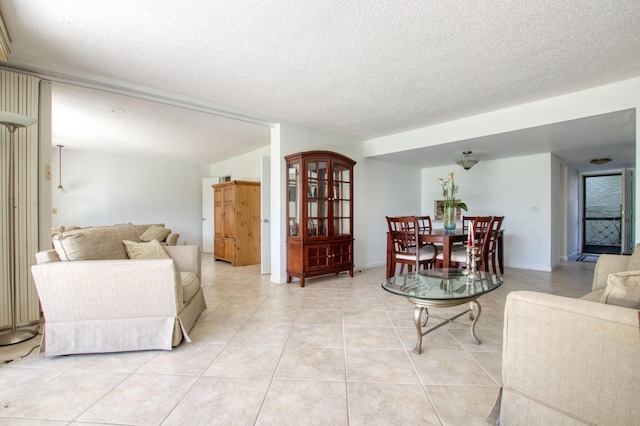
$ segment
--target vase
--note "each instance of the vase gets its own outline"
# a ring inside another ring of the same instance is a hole
[[[445,206],[444,209],[444,229],[447,230],[455,230],[456,226],[456,208],[452,206],[450,207]]]

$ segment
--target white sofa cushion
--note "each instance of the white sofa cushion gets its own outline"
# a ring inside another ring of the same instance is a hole
[[[137,242],[125,240],[123,242],[129,259],[167,259],[171,257],[166,252],[158,241],[154,239],[148,242]]]
[[[604,303],[619,306],[635,309],[640,309],[640,271],[628,271],[609,275],[606,288],[602,296],[601,302]]]
[[[161,242],[165,240],[167,236],[171,233],[171,230],[161,226],[150,226],[140,237],[140,241],[144,242],[148,242],[154,240]]]

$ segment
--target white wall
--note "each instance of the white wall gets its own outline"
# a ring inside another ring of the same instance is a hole
[[[551,210],[550,233],[549,263],[552,269],[560,264],[561,255],[567,255],[561,253],[563,242],[566,238],[562,235],[567,233],[564,227],[566,214],[564,206],[565,202],[564,196],[565,192],[562,167],[562,163],[555,155],[551,155],[550,174],[551,183],[550,188],[551,192],[550,203]]]
[[[123,156],[92,151],[76,151],[64,148],[62,154],[63,175],[62,181],[67,193],[60,194],[55,189],[58,185],[58,149],[54,148],[52,153],[53,189],[52,207],[58,211],[53,216],[53,226],[68,225],[84,226],[109,225],[120,223],[164,223],[167,227],[180,234],[178,244],[201,245],[201,191],[203,171],[194,165],[173,159],[149,156]]]
[[[504,256],[505,266],[519,268],[547,271],[551,270],[550,254],[551,204],[550,192],[551,182],[551,153],[490,161],[481,161],[471,169],[466,171],[456,165],[422,169],[422,213],[434,216],[433,201],[442,198],[441,186],[435,180],[439,178],[446,179],[449,172],[454,172],[455,181],[459,188],[459,199],[466,203],[471,215],[489,215],[506,216],[503,223],[505,251]],[[434,222],[434,226],[442,226],[442,222]]]
[[[270,146],[266,147],[223,161],[211,165],[210,170],[210,177],[231,176],[231,180],[257,181],[261,181],[261,156],[270,156]]]
[[[370,267],[384,265],[386,261],[386,235],[388,228],[385,216],[418,215],[421,210],[421,194],[422,182],[420,169],[397,165],[376,160],[361,158],[354,171],[360,179],[355,189],[355,215],[354,219],[356,244],[355,249],[355,267]]]

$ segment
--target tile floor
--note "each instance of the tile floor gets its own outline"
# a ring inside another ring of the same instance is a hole
[[[506,294],[515,290],[531,290],[576,297],[589,293],[594,263],[567,262],[551,273],[507,268],[503,287],[481,298],[482,312],[475,331],[483,344],[472,345],[468,328],[452,323],[424,337],[422,355],[411,353],[417,339],[412,320],[412,306],[404,298],[387,293],[379,287],[385,273],[382,267],[358,271],[352,279],[345,274],[309,279],[306,287],[270,283],[268,276],[260,276],[258,266],[234,268],[205,254],[203,258],[203,284],[208,306],[190,334],[194,343],[184,343],[173,350],[67,356],[46,358],[36,350],[28,356],[0,366],[0,424],[17,425],[212,425],[216,424],[299,425],[345,425],[378,424],[467,425],[482,424],[493,405],[501,380],[502,313]],[[37,339],[0,349],[0,361],[20,357],[38,343]],[[462,307],[447,309],[447,314]]]

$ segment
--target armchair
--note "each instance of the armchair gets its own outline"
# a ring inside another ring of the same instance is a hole
[[[601,255],[595,267],[591,294],[577,299],[527,291],[514,291],[507,296],[504,317],[502,368],[503,385],[499,412],[500,423],[505,425],[552,424],[577,424],[626,425],[637,424],[640,417],[640,405],[636,402],[640,391],[640,300],[640,251],[637,246],[632,256]]]
[[[112,352],[158,349],[169,350],[184,339],[190,342],[188,333],[206,306],[200,282],[200,252],[198,246],[163,246],[170,259],[145,259],[61,260],[54,249],[36,255],[38,263],[31,268],[45,319],[42,348],[47,356],[81,353]]]

